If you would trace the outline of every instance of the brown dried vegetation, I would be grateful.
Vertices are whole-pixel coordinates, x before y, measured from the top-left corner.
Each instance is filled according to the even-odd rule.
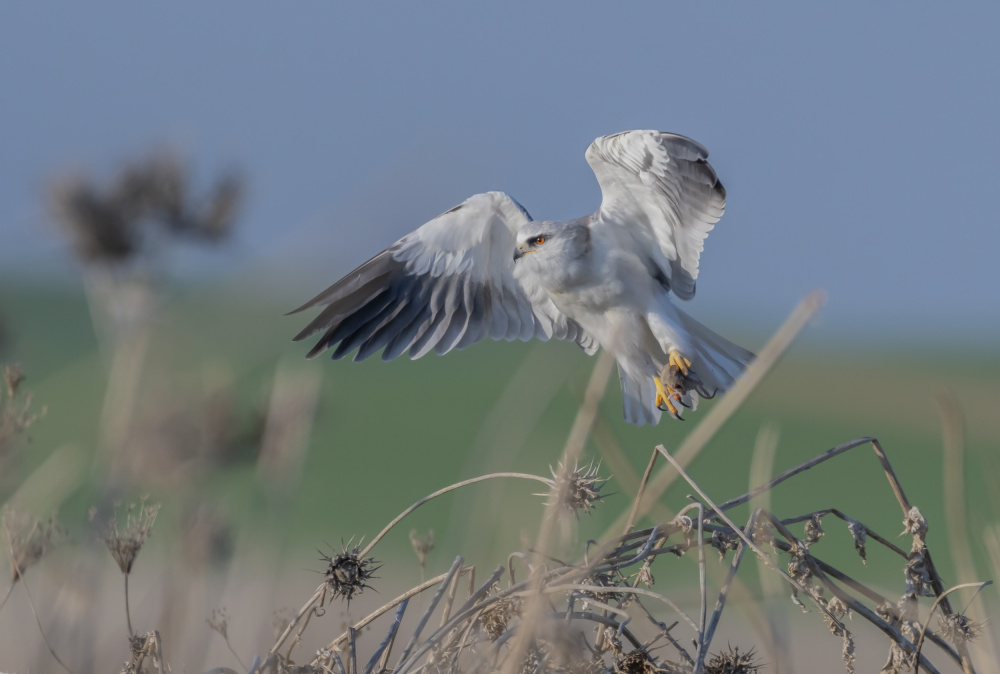
[[[310,597],[276,627],[275,641],[245,664],[230,641],[234,627],[227,612],[215,611],[207,621],[249,674],[349,674],[437,672],[627,674],[756,674],[769,666],[757,653],[780,659],[782,650],[772,643],[719,647],[713,645],[728,601],[749,558],[787,587],[795,601],[822,619],[841,644],[845,671],[855,671],[855,633],[866,629],[883,636],[888,653],[882,672],[943,671],[944,663],[975,672],[967,646],[983,629],[951,604],[948,587],[936,569],[926,538],[931,524],[908,499],[881,444],[875,438],[862,438],[834,447],[739,496],[720,503],[710,497],[685,470],[712,432],[673,452],[660,445],[653,450],[647,472],[615,525],[598,538],[581,544],[573,536],[577,513],[605,506],[600,492],[606,481],[592,464],[581,470],[579,460],[587,435],[573,433],[551,478],[518,472],[485,475],[441,488],[404,510],[366,545],[347,543],[340,551],[324,556],[323,579]],[[539,536],[485,576],[458,555],[447,571],[412,587],[362,618],[349,617],[342,629],[323,619],[333,601],[349,601],[378,584],[372,550],[407,516],[422,505],[451,491],[494,479],[528,479],[548,486]],[[899,506],[910,550],[902,549],[870,528],[858,517],[834,508],[791,515],[757,507],[740,523],[732,518],[738,507],[815,467],[858,448],[870,448]],[[110,521],[101,537],[125,578],[127,637],[123,672],[169,672],[170,646],[159,630],[133,631],[128,601],[128,579],[156,520],[160,506],[141,500]],[[897,558],[902,574],[899,594],[889,595],[824,559],[834,525],[846,528],[862,563],[873,553]],[[15,581],[42,557],[57,529],[5,511],[4,521]],[[690,495],[675,514],[663,518],[650,513],[674,501],[663,496],[672,479],[683,478]],[[745,393],[740,383],[701,423],[717,427]],[[601,389],[600,362],[574,429],[590,427],[597,406],[590,392]],[[656,577],[687,578],[685,598],[658,591]],[[433,542],[414,532],[410,537],[422,567]],[[722,574],[709,582],[709,574],[708,547],[720,553]],[[308,652],[303,645],[306,630],[326,643]],[[777,359],[766,347],[759,360]],[[557,559],[554,540],[566,541]],[[217,666],[212,673],[227,674],[236,670]],[[654,474],[658,460],[670,466]]]

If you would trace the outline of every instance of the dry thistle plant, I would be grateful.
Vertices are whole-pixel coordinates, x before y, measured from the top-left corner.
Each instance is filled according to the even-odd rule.
[[[331,556],[321,554],[321,558],[328,564],[325,573],[325,584],[332,597],[342,597],[349,603],[354,596],[362,593],[364,589],[372,587],[367,582],[375,578],[374,573],[380,568],[373,558],[364,555],[358,546],[352,547],[349,542],[342,551]]]
[[[967,672],[975,671],[965,646],[982,627],[952,609],[926,543],[927,522],[905,496],[882,446],[874,438],[864,438],[835,447],[742,495],[717,505],[662,446],[653,453],[667,460],[698,496],[675,516],[654,526],[610,535],[584,550],[576,562],[562,562],[517,551],[484,580],[475,583],[475,570],[458,557],[447,572],[419,584],[362,619],[301,662],[292,657],[311,618],[321,615],[327,598],[349,598],[369,586],[372,548],[392,527],[421,504],[453,489],[499,477],[536,479],[550,485],[549,502],[560,494],[577,494],[570,501],[586,512],[601,501],[595,497],[604,482],[593,468],[569,471],[560,465],[552,479],[515,473],[486,475],[439,490],[405,510],[365,548],[347,546],[340,554],[328,558],[327,580],[285,626],[275,644],[252,671],[314,673],[509,672],[756,674],[766,667],[755,644],[711,648],[731,588],[748,552],[789,586],[797,603],[811,605],[841,644],[844,670],[855,672],[854,632],[867,626],[886,637],[889,653],[882,673],[893,674],[918,668],[931,674],[941,672],[939,661],[951,661]],[[781,483],[854,448],[871,446],[904,514],[904,533],[912,538],[909,552],[903,549],[837,508],[783,517],[759,507],[740,525],[728,513]],[[851,534],[861,570],[873,544],[901,559],[902,593],[897,602],[819,557],[826,526],[839,519]],[[673,577],[696,570],[700,601],[697,613],[687,611],[667,595],[654,590],[654,567]],[[730,562],[712,609],[706,580],[706,550],[711,546]],[[411,598],[435,590],[406,640],[398,633]],[[520,652],[514,647],[530,606],[544,600]],[[518,559],[528,564],[528,578],[515,578],[514,563]],[[391,618],[385,631],[373,631],[374,622]],[[634,512],[648,484],[644,480],[632,506]],[[922,596],[936,599],[929,611],[920,605]],[[461,578],[468,577],[469,593],[461,599]],[[406,644],[396,658],[390,656],[397,642]],[[678,560],[693,556],[696,568]]]
[[[560,461],[556,468],[549,467],[552,475],[551,488],[547,496],[558,498],[558,505],[564,510],[572,513],[578,517],[580,512],[589,513],[605,497],[599,493],[609,479],[597,477],[601,466],[591,463],[585,468],[581,468],[577,464],[572,470],[568,470],[566,465]]]
[[[128,593],[128,580],[137,556],[150,535],[160,508],[158,503],[148,504],[145,497],[138,503],[130,503],[126,508],[125,522],[119,522],[118,507],[116,503],[115,514],[107,523],[102,539],[124,576],[125,603],[128,633],[131,640],[136,636],[131,623]]]

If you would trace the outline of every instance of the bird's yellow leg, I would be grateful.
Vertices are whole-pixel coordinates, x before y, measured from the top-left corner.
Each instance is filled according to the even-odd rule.
[[[655,402],[656,406],[662,410],[666,411],[673,416],[679,418],[679,414],[677,409],[671,402],[671,397],[678,397],[677,393],[665,387],[660,377],[656,375],[654,382],[656,389],[656,395]]]
[[[683,376],[687,377],[689,374],[689,370],[692,362],[683,356],[675,349],[670,349],[668,355],[669,364],[675,366]]]

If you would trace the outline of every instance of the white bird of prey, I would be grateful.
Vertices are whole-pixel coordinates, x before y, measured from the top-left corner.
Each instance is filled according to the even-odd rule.
[[[698,400],[729,389],[754,354],[724,339],[671,304],[670,294],[686,301],[694,297],[704,239],[724,212],[726,195],[702,145],[681,135],[638,129],[597,138],[585,154],[600,184],[603,199],[598,212],[568,222],[536,221],[510,196],[499,191],[477,194],[416,229],[342,278],[296,311],[323,305],[324,309],[294,340],[323,332],[308,358],[336,345],[332,358],[338,359],[357,349],[356,362],[381,351],[386,362],[408,351],[410,358],[462,348],[486,338],[527,341],[531,338],[573,340],[592,356],[600,345],[617,359],[626,421],[639,425],[657,423],[663,411],[679,419],[681,407],[694,408]]]

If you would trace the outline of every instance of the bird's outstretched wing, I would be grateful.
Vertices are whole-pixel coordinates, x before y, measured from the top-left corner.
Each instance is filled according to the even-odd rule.
[[[669,279],[671,288],[680,299],[693,298],[704,239],[725,211],[726,193],[714,170],[707,162],[708,152],[702,145],[684,136],[656,131],[641,130],[621,133],[596,139],[587,150],[586,158],[596,175],[602,191],[602,203],[598,214],[603,222],[629,228],[638,245],[653,252],[656,262]]]
[[[574,322],[559,312],[543,290],[528,279],[516,278],[513,256],[517,230],[531,219],[527,212],[509,196],[498,191],[475,195],[422,226],[366,262],[293,313],[315,306],[327,307],[295,338],[296,342],[319,332],[324,333],[308,354],[310,358],[336,345],[332,358],[338,359],[357,349],[354,360],[362,360],[383,349],[382,360],[392,360],[408,350],[411,358],[417,358],[433,350],[440,355],[487,338],[506,339],[556,338],[574,340],[592,353],[598,345]]]

